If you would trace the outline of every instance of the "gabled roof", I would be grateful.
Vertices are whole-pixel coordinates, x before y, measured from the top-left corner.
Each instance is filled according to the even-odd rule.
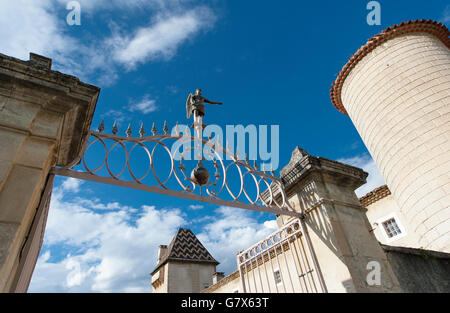
[[[192,262],[209,263],[217,265],[220,264],[212,256],[193,233],[190,229],[180,228],[175,235],[168,247],[165,253],[156,267],[152,272],[152,275],[162,266],[169,261],[183,261]]]

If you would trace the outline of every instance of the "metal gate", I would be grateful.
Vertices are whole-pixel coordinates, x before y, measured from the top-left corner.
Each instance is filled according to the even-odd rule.
[[[132,132],[130,126],[126,131],[126,137],[117,135],[118,129],[114,123],[112,134],[103,133],[105,123],[101,122],[98,131],[90,131],[90,139],[84,147],[80,155],[74,162],[63,168],[55,168],[51,171],[54,174],[141,190],[198,201],[253,210],[298,217],[300,213],[295,211],[288,202],[281,179],[274,176],[273,172],[258,169],[256,164],[250,165],[249,159],[243,159],[238,153],[234,154],[227,148],[223,148],[221,142],[210,137],[209,140],[190,136],[189,128],[181,133],[177,124],[173,132],[169,134],[167,124],[163,126],[163,134],[158,135],[154,124],[152,128],[152,136],[145,136],[145,131],[142,124],[139,133],[140,137],[132,137]],[[146,157],[145,163],[149,169],[142,175],[138,175],[133,168],[133,161],[132,156],[139,149]],[[102,157],[95,156],[103,162],[94,168],[90,168],[88,164],[90,160],[89,150],[96,145],[104,152]],[[238,185],[233,191],[229,178],[231,169],[238,175],[232,182]],[[156,157],[157,150],[166,155],[167,160],[165,164]],[[157,171],[164,166],[169,174],[162,177]],[[111,164],[120,162],[119,171],[114,172]],[[191,164],[192,172],[188,172],[188,162],[194,163],[195,167]],[[194,162],[190,162],[192,158],[189,154],[195,157],[201,154]],[[120,158],[115,150],[121,151],[122,160]],[[183,152],[179,152],[180,147],[184,147]],[[214,172],[210,179],[210,172]],[[80,164],[80,168],[75,167]]]
[[[103,133],[104,125],[103,120],[97,131],[90,131],[89,136],[78,158],[66,167],[53,169],[50,175],[59,175],[141,190],[198,201],[294,217],[290,223],[245,251],[238,253],[237,261],[244,292],[327,292],[302,219],[304,215],[293,208],[288,201],[282,180],[274,176],[274,171],[259,170],[256,164],[250,165],[248,158],[242,159],[238,152],[234,155],[228,148],[224,149],[219,140],[205,139],[189,136],[189,129],[181,132],[177,124],[170,135],[165,122],[162,134],[158,134],[154,124],[151,130],[152,136],[146,136],[142,124],[139,133],[139,137],[133,137],[130,125],[126,131],[126,136],[117,135],[118,131],[115,123],[111,134]],[[146,157],[147,171],[142,175],[138,175],[133,169],[132,153],[140,148]],[[100,146],[104,154],[100,165],[89,168],[89,150],[96,145]],[[190,175],[186,164],[191,159],[185,156],[187,152],[202,153]],[[124,157],[118,171],[113,170],[111,163],[118,162],[113,150],[119,149]],[[238,174],[238,179],[233,179],[238,188],[233,192],[228,173],[233,167]],[[156,153],[157,149],[162,150],[168,157],[166,164],[159,162]],[[164,177],[159,176],[157,168],[167,166],[169,174]],[[173,150],[173,145],[184,146],[184,151],[177,155]],[[210,173],[205,164],[209,164],[214,173],[209,180]],[[153,179],[154,184],[148,183],[149,179]],[[255,195],[251,196],[251,189]]]
[[[317,263],[314,258],[307,235],[304,231],[303,221],[299,218],[293,220],[280,229],[246,250],[238,253],[237,258],[238,268],[240,273],[241,285],[244,292],[261,293],[317,293],[326,292],[326,288],[321,276],[318,271]]]

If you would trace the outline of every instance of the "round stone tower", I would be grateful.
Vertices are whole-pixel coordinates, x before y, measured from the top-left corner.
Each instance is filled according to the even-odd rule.
[[[349,115],[382,174],[398,205],[407,217],[410,230],[418,234],[421,246],[426,249],[450,252],[450,50],[449,30],[443,25],[434,21],[417,20],[390,27],[372,38],[354,54],[340,72],[331,89],[332,104],[343,113]]]

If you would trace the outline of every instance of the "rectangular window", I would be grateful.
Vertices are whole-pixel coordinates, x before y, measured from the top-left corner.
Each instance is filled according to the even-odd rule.
[[[394,218],[392,218],[382,223],[385,231],[388,237],[391,238],[392,238],[402,233],[399,227]]]
[[[279,270],[275,270],[274,273],[274,278],[277,285],[282,283],[281,275]]]

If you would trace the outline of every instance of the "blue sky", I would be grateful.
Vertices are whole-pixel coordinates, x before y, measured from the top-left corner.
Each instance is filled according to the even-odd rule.
[[[171,127],[177,122],[186,123],[184,106],[187,95],[200,86],[207,98],[225,103],[222,107],[208,107],[205,122],[223,126],[230,124],[279,125],[280,168],[288,163],[293,148],[300,146],[312,154],[346,162],[363,168],[370,174],[368,184],[357,192],[361,195],[384,183],[377,169],[349,118],[334,109],[328,96],[331,83],[351,55],[373,35],[391,25],[412,19],[434,19],[448,24],[450,20],[450,5],[444,0],[416,1],[409,0],[381,1],[381,25],[370,26],[366,23],[367,1],[285,1],[103,0],[81,0],[81,26],[69,26],[66,22],[66,0],[0,0],[0,53],[27,60],[30,51],[53,58],[53,69],[72,75],[102,88],[93,123],[93,129],[104,119],[109,132],[113,122],[117,120],[122,133],[130,122],[136,134],[141,121],[149,131],[154,121],[160,130],[165,119]],[[138,191],[57,177],[44,244],[30,287],[31,292],[151,292],[149,272],[155,267],[158,244],[168,244],[179,226],[191,228],[221,264],[217,270],[230,274],[235,268],[235,252],[249,246],[276,229],[273,215],[203,204]]]

